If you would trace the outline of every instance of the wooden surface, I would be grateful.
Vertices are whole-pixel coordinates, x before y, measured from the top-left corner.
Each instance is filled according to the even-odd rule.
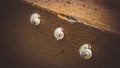
[[[35,6],[34,7],[30,4],[14,1],[16,2],[8,2],[4,5],[3,3],[4,8],[2,8],[3,11],[1,15],[2,15],[2,19],[0,23],[0,39],[1,37],[0,50],[0,68],[120,68],[120,48],[120,36],[113,33],[107,31],[103,32],[99,30],[85,25],[80,23],[72,24],[66,21],[62,20],[55,15],[52,14],[47,11]],[[83,44],[85,43],[92,43],[93,45],[92,44],[93,57],[89,60],[85,60],[80,57],[78,50],[82,43]],[[64,29],[65,34],[65,38],[62,40],[58,41],[54,38],[53,33],[55,29],[59,26],[58,23],[59,21],[61,25]],[[29,19],[30,15],[35,12],[37,12],[42,15],[41,16],[41,25],[37,26],[31,25]]]
[[[34,6],[36,5],[40,7],[44,8],[48,10],[50,10],[58,14],[64,14],[70,16],[74,18],[78,21],[80,22],[78,23],[82,23],[89,26],[93,27],[97,29],[99,29],[103,31],[108,31],[113,32],[120,35],[120,25],[119,21],[120,23],[119,17],[120,19],[120,1],[118,0],[22,0],[33,5]]]

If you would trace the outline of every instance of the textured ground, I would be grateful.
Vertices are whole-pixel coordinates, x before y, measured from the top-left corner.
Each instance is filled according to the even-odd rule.
[[[45,10],[41,9],[38,7],[33,6],[30,4],[19,2],[13,1],[5,1],[2,6],[1,15],[2,18],[0,24],[0,68],[120,68],[120,54],[119,56],[120,48],[120,36],[117,35],[113,33],[107,31],[103,32],[97,29],[78,23],[72,24],[68,22],[61,19],[55,15]],[[84,43],[88,43],[92,44],[93,57],[89,60],[85,60],[80,57],[78,50],[82,43],[83,45]],[[59,41],[56,40],[53,35],[54,30],[59,26],[58,23],[59,21],[61,25],[64,29],[65,34],[65,38],[63,40]],[[35,12],[41,14],[41,25],[37,26],[31,25],[29,19],[30,15]]]
[[[105,31],[110,31],[115,33],[120,34],[120,22],[119,24],[120,20],[120,9],[119,5],[120,7],[119,2],[120,4],[119,0],[24,0],[22,1],[27,1],[27,2],[32,4],[34,6],[36,5],[40,7],[45,8],[54,12],[59,13],[57,14],[61,13],[66,15],[71,16],[76,19],[82,23],[86,24],[87,25],[91,26],[104,31],[107,30]]]

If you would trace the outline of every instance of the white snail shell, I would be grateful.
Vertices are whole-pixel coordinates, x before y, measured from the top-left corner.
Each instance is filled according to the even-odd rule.
[[[80,47],[79,52],[81,57],[85,59],[90,59],[92,56],[91,45],[89,44],[84,44]]]
[[[40,24],[40,15],[37,13],[33,13],[30,18],[31,24],[38,25]]]
[[[54,35],[57,40],[60,40],[64,38],[64,35],[63,28],[59,27],[55,29],[54,34]]]

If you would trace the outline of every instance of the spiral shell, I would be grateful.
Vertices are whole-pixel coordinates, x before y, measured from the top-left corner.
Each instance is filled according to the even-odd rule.
[[[90,59],[92,56],[91,45],[89,44],[84,44],[80,47],[79,52],[81,57],[85,59]]]
[[[40,24],[40,15],[37,13],[33,13],[30,18],[31,24],[38,25]]]
[[[57,40],[60,40],[64,38],[64,35],[63,28],[59,27],[55,29],[54,34],[54,35]]]

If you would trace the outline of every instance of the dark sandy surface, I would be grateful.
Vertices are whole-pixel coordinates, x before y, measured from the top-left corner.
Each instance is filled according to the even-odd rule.
[[[120,41],[120,36],[117,35],[113,33],[107,31],[103,32],[99,30],[79,23],[73,24],[70,23],[61,19],[45,10],[42,9],[38,7],[33,7],[29,4],[24,3],[15,1],[11,2],[8,1],[7,4],[5,1],[3,4],[1,15],[2,15],[2,19],[0,23],[0,49],[0,68],[120,68],[120,57],[119,53],[120,51],[120,45],[119,47]],[[92,45],[93,57],[89,60],[85,60],[80,57],[78,50],[82,43],[83,44],[85,43],[90,43],[94,45]],[[58,41],[54,38],[53,33],[55,29],[59,26],[58,23],[59,21],[64,29],[65,34],[65,38],[62,40]],[[30,15],[35,12],[37,12],[42,15],[41,16],[41,25],[37,26],[31,25],[29,19]]]

